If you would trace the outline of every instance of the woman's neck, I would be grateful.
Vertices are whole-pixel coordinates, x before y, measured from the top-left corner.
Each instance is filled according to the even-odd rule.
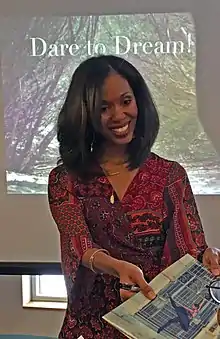
[[[102,157],[101,162],[112,162],[120,161],[125,161],[127,160],[126,149],[126,145],[108,145],[105,149],[105,151]]]

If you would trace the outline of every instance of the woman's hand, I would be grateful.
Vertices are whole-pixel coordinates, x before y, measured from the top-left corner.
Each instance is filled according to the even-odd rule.
[[[220,249],[214,248],[209,248],[204,252],[203,259],[203,265],[209,269],[211,273],[215,276],[220,276]]]
[[[147,299],[153,300],[156,296],[156,295],[153,290],[149,285],[144,278],[144,277],[143,273],[141,269],[135,265],[125,261],[121,261],[118,267],[117,271],[120,278],[120,283],[122,284],[135,285],[139,287],[138,291],[141,291]],[[136,293],[137,292],[133,292],[130,290],[126,290],[122,288],[121,287],[120,292],[121,300],[124,301],[128,299]]]

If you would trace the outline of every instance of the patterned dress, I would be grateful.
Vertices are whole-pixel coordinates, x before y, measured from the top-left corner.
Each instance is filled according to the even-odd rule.
[[[125,337],[103,320],[102,316],[120,304],[119,283],[118,279],[106,274],[94,273],[80,264],[82,256],[89,248],[103,248],[109,251],[114,258],[131,262],[139,266],[145,274],[147,281],[151,281],[161,271],[187,253],[200,260],[207,246],[194,198],[186,172],[180,164],[163,159],[152,152],[132,181],[122,201],[119,200],[107,178],[102,171],[101,173],[86,183],[72,177],[65,169],[63,165],[54,168],[49,175],[48,195],[51,212],[60,233],[61,253],[61,260],[66,283],[68,298],[68,304],[64,321],[59,338],[74,339],[81,335],[86,339],[121,339]],[[114,191],[115,203],[111,205],[110,198]]]

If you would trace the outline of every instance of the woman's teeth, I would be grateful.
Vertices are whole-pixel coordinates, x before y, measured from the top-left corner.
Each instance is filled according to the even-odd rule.
[[[120,134],[126,132],[128,130],[129,124],[125,125],[125,126],[118,128],[113,129],[111,130],[115,133],[119,133]]]

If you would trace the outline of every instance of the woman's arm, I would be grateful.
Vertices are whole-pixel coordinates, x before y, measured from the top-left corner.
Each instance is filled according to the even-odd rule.
[[[86,223],[79,200],[74,195],[71,188],[73,184],[69,181],[71,180],[68,174],[61,165],[51,171],[49,176],[48,191],[48,196],[51,213],[60,233],[61,239],[64,243],[68,242],[67,247],[71,253],[72,263],[76,270],[80,263],[86,267],[91,268],[91,263],[93,268],[99,271],[117,276],[121,265],[121,261],[113,258],[109,255],[101,251],[97,252],[97,249],[101,249],[93,241]],[[94,258],[92,264],[90,259],[94,253]]]
[[[80,264],[94,271],[105,273],[119,277],[121,282],[124,283],[134,285],[138,285],[143,294],[150,299],[156,297],[152,289],[147,283],[144,278],[143,272],[136,266],[131,263],[115,259],[109,254],[102,252],[98,245],[94,243],[85,220],[79,200],[75,196],[73,192],[73,185],[66,171],[60,166],[51,171],[49,176],[48,193],[50,209],[54,220],[60,233],[61,243],[61,252],[64,274],[74,282]],[[123,300],[128,298],[134,293],[130,291],[119,291]]]
[[[107,254],[103,251],[101,251],[97,252],[97,248],[93,248],[89,249],[83,254],[82,259],[82,264],[86,267],[90,269],[93,268],[95,271],[112,275],[116,277],[120,277],[119,276],[120,269],[122,265],[122,261],[116,259]],[[92,256],[94,258],[92,264],[91,266],[91,260]]]
[[[201,262],[203,254],[207,247],[205,236],[195,200],[187,174],[184,168],[178,163],[174,162],[169,174],[168,183],[166,190],[165,202],[168,213],[170,215],[169,220],[169,227],[167,239],[166,249],[169,253],[174,262],[187,253],[190,254]]]
[[[204,253],[208,246],[207,245],[203,228],[200,216],[197,207],[196,203],[189,180],[187,173],[185,172],[184,178],[183,201],[184,211],[186,215],[187,221],[188,226],[191,232],[192,238],[197,248],[197,259],[202,262],[202,257]]]

